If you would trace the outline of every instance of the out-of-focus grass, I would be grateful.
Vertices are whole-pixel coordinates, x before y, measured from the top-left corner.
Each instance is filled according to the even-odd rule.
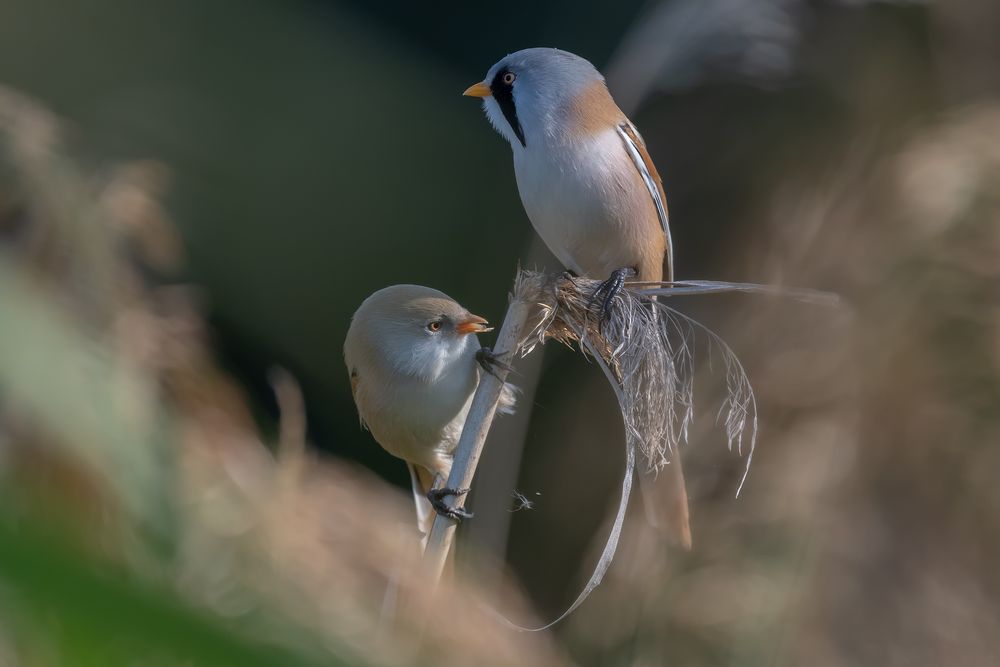
[[[165,499],[170,467],[163,440],[163,416],[153,398],[153,387],[135,368],[116,359],[97,341],[89,337],[39,289],[31,286],[8,258],[0,258],[0,303],[4,303],[0,327],[0,378],[4,379],[5,400],[44,423],[49,433],[83,462],[99,471],[113,486],[113,491],[135,517],[161,532],[166,529],[170,510]]]
[[[512,636],[482,610],[476,590],[453,581],[435,589],[422,573],[410,502],[375,478],[340,463],[316,460],[305,450],[305,412],[294,379],[279,372],[273,377],[282,415],[279,443],[263,440],[239,387],[216,364],[193,289],[163,279],[178,267],[180,246],[158,198],[163,186],[163,167],[145,162],[98,174],[83,169],[59,142],[57,121],[35,104],[9,90],[0,90],[0,471],[5,495],[0,503],[0,648],[14,665],[188,664],[192,665],[445,664],[560,664],[565,661],[543,636]],[[391,580],[398,597],[393,614],[383,616]],[[528,615],[514,598],[504,605]]]

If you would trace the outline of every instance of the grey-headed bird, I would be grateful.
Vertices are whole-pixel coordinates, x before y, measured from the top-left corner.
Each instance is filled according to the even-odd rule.
[[[343,347],[354,399],[362,422],[386,451],[408,463],[420,530],[427,536],[435,510],[458,519],[471,516],[460,509],[449,509],[442,501],[442,497],[467,491],[444,488],[475,389],[480,379],[482,352],[476,334],[491,331],[486,319],[472,313],[440,291],[417,285],[395,285],[376,291],[363,302],[353,316]],[[515,389],[505,383],[498,410],[511,413],[515,400]]]
[[[606,280],[599,291],[605,293],[605,308],[630,274],[642,281],[673,281],[673,261],[666,199],[660,177],[637,130],[613,100],[601,74],[590,62],[571,53],[553,48],[531,48],[512,53],[492,66],[483,81],[468,88],[463,94],[483,98],[487,118],[512,147],[515,175],[521,201],[536,232],[564,267],[577,275]],[[668,507],[655,508],[676,538],[687,548],[691,543],[686,489],[679,455],[675,452],[668,471]]]

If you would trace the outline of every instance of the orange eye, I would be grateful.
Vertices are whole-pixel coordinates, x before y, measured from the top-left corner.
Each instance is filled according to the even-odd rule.
[[[513,84],[516,78],[515,74],[511,72],[508,72],[503,75],[502,80],[504,84],[509,85]]]
[[[427,329],[432,332],[438,332],[442,327],[442,322],[437,320],[436,321],[432,321],[427,325]]]

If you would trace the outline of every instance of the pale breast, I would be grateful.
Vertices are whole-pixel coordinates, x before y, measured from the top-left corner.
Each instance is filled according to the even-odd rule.
[[[652,267],[662,262],[665,241],[653,200],[622,144],[622,139],[613,128],[558,145],[540,146],[515,153],[515,171],[521,199],[530,220],[541,238],[565,267],[579,274],[605,279],[613,270],[624,267],[638,267],[646,279],[659,279]]]
[[[434,470],[437,454],[452,452],[457,444],[479,378],[473,357],[466,362],[456,363],[454,371],[430,383],[409,376],[396,376],[390,379],[367,381],[364,373],[360,371],[356,396],[359,412],[374,437],[384,449],[395,456]]]

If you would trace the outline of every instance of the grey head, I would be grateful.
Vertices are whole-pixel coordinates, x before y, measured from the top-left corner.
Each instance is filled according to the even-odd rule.
[[[604,78],[589,61],[569,52],[553,48],[529,48],[508,55],[493,65],[482,82],[472,86],[463,94],[483,98],[485,112],[494,128],[509,141],[514,150],[523,149],[558,133],[562,119],[580,95],[595,84],[603,86]]]
[[[492,330],[485,319],[473,314],[441,291],[417,285],[395,285],[378,290],[366,299],[354,314],[344,345],[345,360],[352,376],[357,372],[375,372],[387,378],[395,376],[411,376],[426,381],[434,381],[448,371],[453,363],[466,357],[470,359],[479,348],[475,334]]]

